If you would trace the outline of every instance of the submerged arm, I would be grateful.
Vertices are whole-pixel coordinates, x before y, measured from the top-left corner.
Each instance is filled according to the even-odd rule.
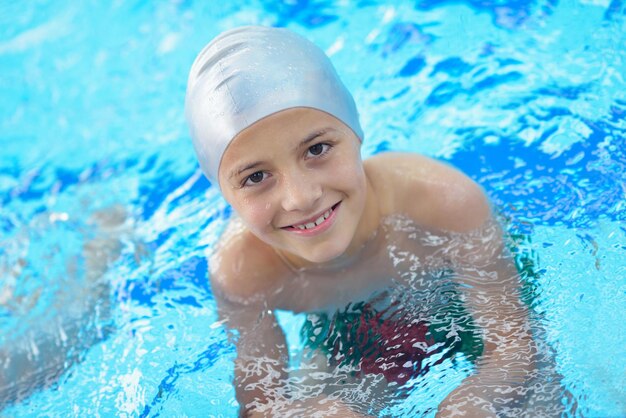
[[[288,361],[288,351],[285,337],[272,311],[234,303],[222,300],[220,304],[220,312],[228,327],[237,332],[236,340],[237,356],[235,363],[235,376],[234,383],[237,401],[240,405],[240,417],[270,417],[287,415],[294,416],[309,416],[316,413],[322,413],[326,417],[362,417],[340,401],[328,398],[323,395],[293,398],[289,384]]]
[[[485,351],[477,363],[477,373],[468,378],[439,405],[439,416],[453,416],[463,413],[470,417],[493,416],[499,405],[520,405],[524,386],[535,369],[536,345],[531,332],[527,309],[519,297],[519,278],[512,260],[505,255],[501,229],[492,216],[490,203],[480,186],[459,171],[444,164],[422,157],[404,157],[400,162],[411,159],[412,164],[406,164],[401,167],[406,174],[397,178],[406,180],[409,189],[422,198],[404,207],[419,224],[444,232],[451,239],[440,254],[451,262],[465,302],[482,333]]]
[[[269,409],[274,402],[279,402],[285,395],[281,388],[287,376],[287,348],[285,338],[271,310],[265,310],[237,304],[222,300],[219,307],[221,316],[226,320],[227,326],[238,334],[236,338],[237,356],[235,362],[235,371],[234,382],[237,400],[241,407],[240,416],[264,416],[263,412]]]
[[[520,299],[520,281],[513,261],[505,255],[500,230],[493,220],[489,226],[478,234],[470,233],[454,260],[457,281],[461,286],[466,303],[470,309],[475,322],[481,329],[484,345],[484,352],[477,362],[477,373],[467,379],[445,399],[439,407],[439,416],[455,416],[455,413],[469,412],[471,416],[493,416],[502,408],[522,408],[527,384],[534,374],[537,349],[532,335],[527,308]]]

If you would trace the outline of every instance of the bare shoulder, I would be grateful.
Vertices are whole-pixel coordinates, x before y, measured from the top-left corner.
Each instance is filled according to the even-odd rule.
[[[267,302],[271,306],[271,296],[286,277],[288,271],[274,251],[250,232],[241,222],[238,218],[233,218],[222,235],[209,261],[210,278],[213,291],[219,298],[239,304],[250,305],[259,302]]]
[[[365,165],[367,173],[377,194],[388,201],[386,213],[404,213],[424,226],[458,232],[465,232],[482,226],[491,216],[491,209],[487,198],[480,186],[460,171],[447,164],[422,155],[411,153],[383,153],[369,158]]]

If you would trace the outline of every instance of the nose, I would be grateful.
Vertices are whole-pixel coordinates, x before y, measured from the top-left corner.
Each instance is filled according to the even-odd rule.
[[[282,206],[285,211],[308,211],[316,206],[316,204],[322,195],[322,187],[316,179],[313,173],[307,172],[307,170],[300,170],[285,176],[283,182]]]

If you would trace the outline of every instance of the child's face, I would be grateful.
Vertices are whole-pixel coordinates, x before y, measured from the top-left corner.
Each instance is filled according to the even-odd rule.
[[[292,108],[266,117],[239,133],[226,150],[219,169],[219,179],[223,194],[250,230],[260,239],[270,245],[316,263],[326,262],[343,254],[352,242],[363,213],[366,199],[366,181],[360,154],[360,142],[352,130],[337,119],[323,112],[309,108]]]

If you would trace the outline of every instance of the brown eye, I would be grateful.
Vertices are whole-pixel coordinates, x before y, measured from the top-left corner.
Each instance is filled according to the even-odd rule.
[[[265,181],[267,177],[269,177],[268,173],[261,171],[257,171],[259,172],[255,172],[250,175],[246,177],[242,183],[242,187],[250,187],[255,186]]]
[[[313,145],[308,148],[308,152],[309,156],[314,156],[314,157],[323,155],[324,154],[331,148],[331,145],[326,143],[320,143]]]
[[[248,178],[252,183],[259,183],[263,180],[264,176],[263,177],[263,172],[259,171],[250,175]]]
[[[323,151],[323,146],[321,143],[313,145],[309,148],[309,152],[314,155],[320,155]]]

